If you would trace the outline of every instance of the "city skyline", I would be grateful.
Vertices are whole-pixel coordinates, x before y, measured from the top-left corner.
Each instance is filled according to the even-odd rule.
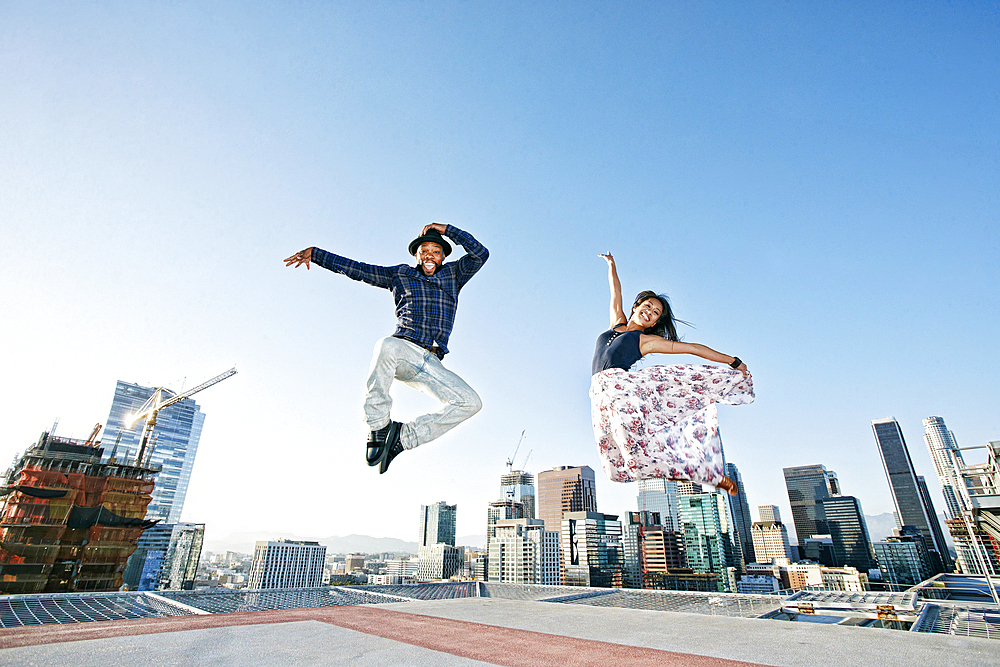
[[[988,363],[1000,330],[993,268],[1000,235],[997,206],[1000,103],[992,93],[1000,73],[996,11],[984,5],[856,6],[600,5],[360,3],[348,2],[294,7],[7,2],[0,10],[0,118],[0,301],[4,303],[0,458],[10,461],[59,418],[59,434],[83,439],[105,416],[117,381],[179,389],[236,364],[241,375],[197,399],[207,418],[180,521],[205,523],[208,542],[242,531],[409,536],[415,506],[443,497],[461,507],[458,535],[480,534],[497,478],[525,431],[517,463],[534,473],[565,464],[593,468],[599,511],[622,514],[635,507],[636,485],[608,482],[594,445],[587,391],[594,340],[607,326],[607,269],[597,253],[613,251],[627,299],[643,288],[669,294],[685,339],[741,356],[753,373],[758,398],[752,406],[719,409],[727,460],[740,468],[749,505],[778,504],[790,525],[781,468],[821,463],[834,470],[872,516],[892,511],[892,497],[871,439],[870,420],[893,415],[913,444],[927,416],[941,415],[963,447],[1000,439],[995,370]],[[484,410],[443,438],[399,457],[381,478],[364,463],[363,388],[373,341],[393,331],[392,299],[363,286],[284,266],[281,258],[313,245],[376,265],[407,262],[407,243],[432,220],[466,228],[490,249],[491,259],[464,292],[446,362],[483,397]],[[914,447],[910,454],[938,509],[946,508],[927,448]],[[405,392],[393,404],[402,418],[426,411],[424,397]]]

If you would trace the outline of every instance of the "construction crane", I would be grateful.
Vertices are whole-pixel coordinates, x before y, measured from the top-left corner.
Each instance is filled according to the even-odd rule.
[[[156,389],[149,399],[141,406],[138,412],[128,417],[125,426],[130,430],[136,422],[146,419],[140,441],[140,446],[134,462],[135,465],[142,465],[143,460],[149,440],[156,423],[158,413],[163,409],[214,385],[236,374],[238,370],[234,367],[219,375],[188,390],[164,399],[164,394],[173,393],[163,387]]]
[[[511,456],[506,462],[506,464],[511,472],[513,468],[514,458],[515,458],[525,434],[525,430],[522,430],[522,432],[514,452]]]
[[[85,443],[85,446],[92,447],[96,447],[98,443],[96,440],[97,436],[102,428],[102,424],[97,423]]]

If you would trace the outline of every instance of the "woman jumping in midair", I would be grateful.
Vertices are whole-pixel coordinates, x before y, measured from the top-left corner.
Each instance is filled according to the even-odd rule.
[[[661,477],[676,480],[686,480],[716,487],[735,495],[738,491],[735,482],[724,474],[724,464],[715,403],[737,404],[750,403],[754,398],[752,380],[746,365],[739,358],[723,354],[703,345],[678,341],[674,318],[667,297],[648,291],[639,293],[628,318],[623,311],[621,287],[611,252],[600,255],[608,262],[611,293],[610,318],[612,328],[599,336],[594,355],[590,393],[595,436],[605,469],[612,481],[625,482]],[[728,364],[731,368],[705,365],[657,365],[633,371],[629,370],[641,357],[650,353],[693,354],[709,361]]]

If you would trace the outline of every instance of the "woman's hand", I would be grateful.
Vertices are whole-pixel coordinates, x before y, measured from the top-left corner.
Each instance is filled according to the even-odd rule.
[[[609,252],[605,254],[599,254],[599,256],[605,259],[610,266],[614,266],[615,261],[612,255],[609,250]]]

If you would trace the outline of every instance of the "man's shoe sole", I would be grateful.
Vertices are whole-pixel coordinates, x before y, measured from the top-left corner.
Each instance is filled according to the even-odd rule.
[[[385,453],[393,440],[398,438],[399,430],[402,425],[398,422],[394,422],[390,421],[390,427],[386,436],[386,440],[381,446],[375,449],[376,453],[373,458],[367,453],[371,449],[370,444],[366,450],[366,460],[369,466],[372,467],[379,464],[383,458]]]
[[[379,460],[379,474],[384,474],[387,470],[391,461],[394,456],[390,454],[394,446],[399,443],[402,424],[397,422],[392,422],[393,427],[387,435],[386,441]]]

